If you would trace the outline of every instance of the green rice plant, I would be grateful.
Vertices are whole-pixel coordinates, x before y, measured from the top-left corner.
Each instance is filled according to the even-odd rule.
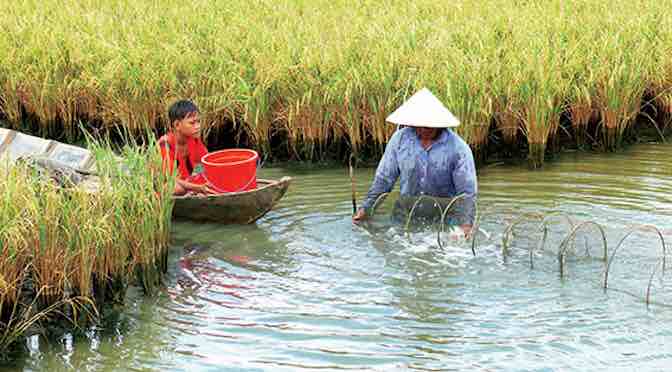
[[[574,132],[575,142],[580,146],[586,144],[587,140],[587,128],[589,123],[597,117],[597,110],[595,110],[592,96],[588,91],[586,87],[575,87],[573,90],[573,97],[572,101],[569,105],[569,111],[572,121],[572,125]]]
[[[101,196],[81,189],[63,189],[26,169],[22,178],[14,180],[18,186],[30,192],[25,203],[21,204],[23,216],[23,227],[31,249],[30,254],[31,274],[37,287],[42,288],[42,305],[47,306],[60,298],[74,294],[84,296],[93,296],[92,284],[94,269],[97,262],[96,252],[97,246],[109,240],[113,233],[105,224],[104,215],[107,211],[100,209],[97,200]],[[17,244],[18,239],[14,239],[11,244]]]
[[[500,63],[485,63],[485,69],[490,70],[484,76],[480,84],[490,88],[491,93],[493,116],[497,129],[501,134],[502,139],[507,146],[514,146],[521,129],[522,124],[516,112],[516,104],[515,100],[519,76],[516,62],[518,47],[512,47],[517,41],[518,31],[516,27],[517,17],[505,12],[497,16],[492,29],[493,34],[490,41],[487,45],[490,50],[484,54],[484,58],[495,58]]]
[[[613,53],[609,60],[601,61],[601,66],[596,69],[596,78],[597,84],[595,102],[600,113],[603,139],[606,150],[614,150],[621,147],[624,134],[634,122],[636,115],[640,112],[642,99],[647,86],[645,78],[648,76],[647,55],[651,53],[647,45],[634,40],[625,40],[621,32],[605,37],[604,47]]]
[[[597,83],[595,75],[595,68],[598,54],[595,50],[594,41],[596,37],[591,31],[581,35],[574,35],[572,40],[567,42],[568,50],[564,61],[563,72],[563,77],[569,84],[566,94],[566,108],[570,118],[575,142],[577,146],[592,145],[595,141],[589,133],[589,124],[599,121],[599,111],[597,107],[596,98]]]
[[[493,115],[496,122],[497,128],[501,133],[502,138],[505,144],[509,146],[514,146],[518,135],[521,130],[521,124],[519,118],[513,110],[512,104],[509,99],[505,97],[501,97],[495,101],[493,110],[494,114]]]
[[[518,79],[518,90],[515,97],[515,110],[522,125],[522,131],[528,143],[528,161],[531,168],[540,168],[544,162],[546,146],[549,140],[554,137],[559,127],[561,114],[564,109],[563,101],[567,90],[567,83],[561,74],[561,63],[554,51],[560,46],[554,45],[554,40],[549,40],[550,45],[546,44],[535,46],[531,45],[526,52],[527,64],[523,67]]]
[[[98,309],[113,301],[123,301],[127,285],[137,279],[147,293],[153,293],[161,283],[161,278],[167,269],[167,254],[171,224],[174,175],[163,173],[161,159],[155,140],[151,137],[146,146],[127,144],[121,150],[121,158],[114,152],[109,142],[100,141],[89,144],[97,158],[94,188],[79,186],[63,188],[25,161],[14,165],[4,164],[0,171],[0,251],[0,351],[16,344],[32,325],[43,320],[71,322],[75,328],[99,317]]]
[[[0,192],[2,196],[2,208],[0,208],[0,321],[6,322],[12,309],[18,302],[27,272],[26,268],[30,261],[30,248],[31,244],[26,226],[22,206],[30,199],[29,190],[20,186],[17,181],[21,180],[23,176],[19,169],[3,169],[4,177],[0,178]]]
[[[531,96],[522,110],[519,114],[524,126],[523,132],[528,141],[528,163],[530,168],[534,169],[542,167],[544,162],[547,143],[551,135],[554,135],[558,128],[561,109],[556,96],[552,95],[545,95],[537,93]]]
[[[55,318],[63,320],[69,323],[74,327],[78,327],[78,317],[80,312],[90,319],[94,319],[98,314],[93,303],[88,297],[74,296],[67,298],[61,298],[46,306],[39,306],[38,302],[40,298],[44,298],[42,293],[44,288],[35,291],[35,295],[32,299],[28,298],[24,298],[19,302],[15,302],[8,310],[7,316],[0,320],[0,361],[5,361],[9,359],[10,352],[15,350],[24,339],[25,335],[31,328],[40,323]]]
[[[109,199],[105,200],[111,222],[111,229],[116,234],[121,234],[125,239],[103,247],[105,265],[101,267],[101,278],[123,281],[130,275],[135,273],[146,292],[151,294],[160,286],[162,276],[167,270],[167,259],[173,204],[171,196],[174,186],[174,175],[163,173],[162,162],[158,147],[153,137],[148,136],[149,142],[144,146],[136,146],[128,144],[122,147],[119,157],[99,147],[95,150],[98,172],[100,176],[103,194],[109,193]]]
[[[647,44],[649,49],[649,58],[651,58],[649,73],[647,77],[647,96],[652,98],[651,102],[647,102],[647,104],[653,104],[658,111],[657,119],[666,120],[662,123],[653,123],[657,125],[669,125],[669,119],[672,114],[672,64],[669,58],[669,54],[672,50],[672,33],[670,29],[672,25],[672,19],[664,14],[654,11],[659,7],[652,4],[644,4],[649,8],[642,16],[642,20],[639,26],[642,30],[643,38],[639,41]]]
[[[71,265],[69,277],[69,284],[74,294],[90,298],[94,298],[96,294],[95,286],[96,278],[96,268],[99,264],[101,248],[111,243],[115,234],[107,217],[107,210],[103,209],[103,205],[100,201],[101,196],[80,188],[76,188],[69,191],[66,197],[68,202],[64,205],[61,223],[65,228],[62,239],[66,249],[71,255]]]
[[[560,113],[568,112],[579,145],[586,142],[587,125],[600,122],[601,141],[609,150],[618,147],[637,117],[644,92],[651,93],[661,111],[670,112],[672,21],[665,2],[560,0],[515,2],[497,1],[362,1],[356,7],[344,0],[254,2],[205,0],[197,2],[110,1],[29,1],[0,3],[0,114],[13,128],[26,129],[35,124],[42,134],[82,136],[77,123],[83,119],[110,131],[120,125],[137,135],[148,129],[165,129],[167,105],[179,98],[190,97],[201,105],[205,132],[216,136],[223,125],[233,124],[235,136],[250,138],[250,145],[269,153],[271,144],[282,147],[289,156],[298,159],[320,159],[336,146],[346,145],[354,154],[364,149],[378,156],[395,128],[383,120],[410,95],[423,86],[429,86],[463,122],[458,131],[478,154],[483,153],[494,121],[506,147],[513,147],[523,133],[529,145],[531,166],[540,167],[547,144],[556,144]]]
[[[94,151],[97,159],[97,171],[101,175],[99,185],[98,196],[94,202],[99,215],[100,223],[96,242],[92,247],[95,253],[95,258],[92,276],[94,297],[97,303],[104,303],[110,301],[121,301],[127,285],[131,281],[131,277],[129,239],[119,227],[119,220],[138,218],[128,213],[124,214],[123,209],[124,200],[120,194],[124,190],[116,190],[112,183],[112,178],[108,172],[112,165],[101,159],[100,153]],[[124,236],[124,239],[117,239],[118,236]]]
[[[449,83],[446,90],[444,102],[461,121],[461,125],[456,130],[467,143],[471,144],[477,158],[484,158],[484,147],[487,143],[487,137],[489,133],[490,121],[494,111],[493,99],[487,84],[484,84],[484,79],[487,79],[487,68],[484,61],[479,61],[477,56],[472,56],[448,69],[454,76],[445,80]]]
[[[47,180],[35,179],[31,188],[35,194],[32,204],[27,205],[27,212],[30,217],[30,227],[32,238],[32,268],[35,284],[38,288],[42,288],[43,304],[48,305],[65,296],[69,288],[69,279],[72,261],[72,250],[66,248],[67,241],[64,232],[73,227],[63,225],[63,215],[71,212],[67,210],[68,204],[56,185]]]
[[[2,255],[2,273],[0,273],[0,320],[6,318],[6,312],[10,309],[17,303],[25,277],[25,270],[27,258],[24,252],[13,252],[8,243],[4,243],[1,253]]]

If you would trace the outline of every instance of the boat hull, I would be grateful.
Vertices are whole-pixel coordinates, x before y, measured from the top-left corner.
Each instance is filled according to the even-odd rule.
[[[291,177],[284,177],[279,180],[267,180],[261,179],[257,180],[258,187],[254,190],[216,195],[202,196],[179,196],[173,197],[175,202],[173,212],[173,216],[177,218],[225,224],[252,224],[269,212],[286,193],[291,182]]]

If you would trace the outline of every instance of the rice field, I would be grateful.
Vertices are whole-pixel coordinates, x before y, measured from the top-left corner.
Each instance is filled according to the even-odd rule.
[[[98,182],[94,183],[98,188],[77,187],[63,188],[25,163],[3,168],[0,186],[0,327],[0,359],[6,357],[5,351],[14,346],[37,323],[53,321],[73,327],[83,326],[100,317],[99,311],[115,303],[123,303],[128,285],[139,285],[150,295],[161,285],[161,278],[166,269],[172,209],[172,177],[161,172],[161,159],[154,147],[126,146],[120,151],[125,160],[120,164],[117,156],[106,143],[95,143],[91,145],[95,154]]]
[[[511,148],[524,146],[532,167],[542,166],[547,147],[565,135],[578,145],[614,151],[634,129],[655,127],[661,133],[672,112],[672,16],[669,11],[672,1],[624,0],[549,0],[363,1],[325,0],[189,1],[26,0],[0,3],[0,109],[4,118],[17,130],[32,120],[42,132],[77,137],[79,120],[106,127],[119,124],[140,134],[148,126],[159,131],[166,126],[166,107],[177,98],[192,98],[201,106],[210,136],[234,136],[229,142],[245,141],[244,145],[298,159],[321,159],[337,145],[357,154],[380,154],[394,127],[384,123],[384,118],[411,94],[426,85],[463,121],[458,131],[482,159],[493,141]]]

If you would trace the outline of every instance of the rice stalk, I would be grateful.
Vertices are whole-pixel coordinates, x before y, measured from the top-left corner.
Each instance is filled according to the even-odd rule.
[[[669,90],[672,75],[668,56],[672,46],[672,20],[664,2],[595,1],[497,2],[459,0],[447,2],[385,0],[382,5],[366,1],[353,8],[349,2],[318,0],[309,3],[281,0],[274,3],[206,0],[196,3],[167,0],[161,3],[121,1],[106,3],[86,1],[75,3],[50,0],[0,3],[0,114],[12,128],[27,129],[29,120],[43,133],[80,137],[79,120],[92,121],[106,131],[120,125],[135,134],[167,127],[166,106],[180,96],[192,98],[202,106],[205,130],[212,133],[231,122],[238,137],[244,132],[253,146],[268,152],[272,142],[286,135],[287,152],[299,159],[321,159],[332,144],[346,143],[355,154],[365,148],[379,156],[394,127],[384,122],[386,116],[421,86],[429,86],[463,122],[458,130],[477,154],[485,152],[491,122],[495,123],[508,149],[514,146],[522,130],[528,141],[531,166],[540,166],[548,143],[557,141],[558,111],[569,113],[579,143],[583,143],[587,122],[599,122],[605,148],[617,148],[634,124],[643,92],[651,90],[661,111],[672,112]]]
[[[92,318],[98,315],[96,311],[89,312],[89,308],[95,308],[89,298],[85,297],[62,298],[37,311],[39,298],[43,297],[44,288],[41,288],[31,302],[25,303],[14,303],[7,318],[0,321],[0,360],[5,360],[9,350],[21,341],[28,330],[32,327],[40,322],[56,316],[70,323],[77,328],[77,317],[80,311]],[[61,309],[68,307],[74,315],[73,317],[68,317]]]
[[[601,117],[601,125],[604,144],[606,149],[612,151],[621,147],[623,138],[626,132],[634,122],[636,115],[640,112],[642,99],[647,85],[645,79],[648,75],[648,60],[644,58],[645,63],[640,59],[642,55],[646,56],[650,52],[644,49],[647,45],[628,40],[624,45],[623,35],[618,33],[612,37],[605,38],[605,48],[613,49],[616,44],[621,48],[632,49],[626,53],[622,49],[614,54],[614,58],[605,63],[597,70],[596,75],[597,84],[595,101]]]
[[[597,111],[594,107],[593,99],[586,87],[574,87],[574,97],[572,101],[569,105],[569,111],[572,121],[571,121],[574,133],[576,143],[580,146],[586,144],[587,136],[588,124],[597,117]]]

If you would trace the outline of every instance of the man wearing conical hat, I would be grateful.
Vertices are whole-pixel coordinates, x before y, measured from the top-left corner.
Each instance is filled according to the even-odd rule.
[[[372,184],[362,206],[353,217],[355,224],[367,218],[367,213],[381,194],[390,192],[399,177],[400,181],[400,197],[417,197],[421,195],[445,198],[450,198],[464,194],[466,217],[461,219],[458,223],[466,235],[470,234],[473,221],[473,214],[477,191],[477,180],[473,155],[470,148],[461,137],[447,128],[457,127],[460,123],[447,108],[427,89],[422,89],[409,99],[385,120],[405,127],[395,132],[387,145],[382,159],[379,164]]]

